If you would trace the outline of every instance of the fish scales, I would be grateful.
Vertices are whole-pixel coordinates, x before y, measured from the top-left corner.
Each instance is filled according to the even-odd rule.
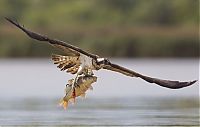
[[[60,103],[60,104],[65,110],[68,106],[69,102],[75,103],[75,98],[81,96],[85,96],[86,92],[88,89],[92,89],[92,83],[96,82],[97,81],[97,77],[95,76],[87,75],[83,75],[85,76],[79,76],[74,88],[73,90],[72,86],[74,79],[72,79],[68,80],[68,84],[66,86],[65,91],[65,95],[62,99]]]

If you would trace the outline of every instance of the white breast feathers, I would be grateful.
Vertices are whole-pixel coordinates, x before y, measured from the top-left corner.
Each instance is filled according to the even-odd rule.
[[[79,57],[81,64],[82,67],[86,67],[92,69],[93,67],[92,60],[93,59],[83,54],[80,54],[80,57]]]

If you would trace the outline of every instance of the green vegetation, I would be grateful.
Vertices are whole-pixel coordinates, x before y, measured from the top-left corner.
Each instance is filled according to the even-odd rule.
[[[199,0],[56,0],[0,0],[0,27],[0,57],[43,57],[49,56],[54,49],[50,46],[46,44],[38,43],[28,38],[21,32],[8,23],[2,18],[5,16],[16,19],[30,29],[49,36],[63,40],[80,47],[86,50],[103,56],[114,57],[199,57],[199,35],[198,31],[199,25]]]

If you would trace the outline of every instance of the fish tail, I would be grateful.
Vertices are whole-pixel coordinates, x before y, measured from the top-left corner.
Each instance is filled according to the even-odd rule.
[[[66,110],[68,106],[68,102],[63,100],[60,100],[62,101],[58,104],[61,106]]]

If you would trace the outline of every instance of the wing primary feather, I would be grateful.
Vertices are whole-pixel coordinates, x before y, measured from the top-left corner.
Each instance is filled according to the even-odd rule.
[[[97,59],[98,57],[97,55],[89,53],[75,46],[69,44],[63,41],[55,39],[52,39],[44,35],[42,35],[38,33],[33,32],[27,29],[15,21],[14,21],[9,18],[5,17],[5,19],[20,29],[27,34],[30,38],[40,41],[45,41],[49,42],[49,43],[54,45],[54,44],[66,47],[70,49],[78,52],[88,56],[92,58]]]
[[[188,82],[184,82],[176,81],[166,80],[155,78],[149,77],[136,72],[120,66],[115,64],[109,63],[111,64],[107,65],[104,67],[102,68],[109,70],[115,71],[131,77],[138,77],[150,83],[154,83],[163,87],[169,88],[172,89],[177,89],[189,86],[195,83],[196,82],[198,81],[196,80]]]
[[[196,81],[197,83],[197,80],[186,82],[174,81],[168,80],[164,80],[156,78],[154,78],[142,75],[142,76],[139,77],[146,81],[150,83],[154,83],[159,85],[163,87],[174,89],[177,89],[186,87],[191,85],[195,83]]]
[[[65,66],[60,70],[65,70],[72,67],[76,65],[77,64],[70,64]]]

